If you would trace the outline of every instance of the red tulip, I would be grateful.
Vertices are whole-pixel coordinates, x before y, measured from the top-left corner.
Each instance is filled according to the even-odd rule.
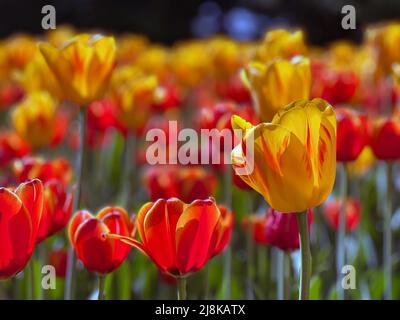
[[[346,223],[345,223],[347,231],[352,231],[357,228],[359,224],[361,215],[361,205],[360,201],[350,197],[348,197],[346,201],[345,208],[345,217]],[[334,230],[338,230],[340,212],[342,209],[343,204],[343,200],[339,198],[326,202],[323,207],[324,213],[326,219],[330,225]]]
[[[389,118],[381,118],[375,121],[372,125],[370,140],[371,147],[376,157],[381,160],[396,160],[400,159],[400,117],[396,115]]]
[[[260,245],[266,245],[268,244],[268,240],[266,231],[266,227],[267,219],[266,215],[252,215],[252,216],[244,218],[242,223],[244,228],[246,232],[251,232],[254,242]]]
[[[22,182],[29,179],[38,178],[44,183],[48,182],[54,179],[60,182],[61,184],[66,185],[71,181],[72,175],[72,169],[68,161],[61,157],[57,158],[53,160],[46,160],[42,158],[38,157],[26,157],[22,159],[15,162],[13,167],[14,173],[19,181]]]
[[[130,246],[113,239],[105,237],[106,234],[111,233],[123,236],[130,236],[133,229],[133,225],[128,216],[125,210],[119,207],[105,207],[98,213],[96,217],[89,212],[85,210],[78,211],[71,220],[68,231],[70,241],[78,257],[89,271],[101,274],[107,274],[117,269],[128,256],[130,251]]]
[[[56,249],[58,250],[53,250],[50,252],[49,259],[49,264],[53,266],[54,267],[56,272],[56,276],[61,278],[65,278],[66,274],[67,265],[67,261],[68,251],[65,249]]]
[[[358,114],[357,112],[346,108],[336,108],[337,126],[337,151],[336,156],[337,160],[342,162],[353,161],[358,157],[366,144],[368,139],[367,124],[366,117]]]
[[[282,213],[276,210],[269,208],[267,212],[266,232],[266,236],[268,240],[269,244],[278,248],[285,251],[291,251],[299,249],[299,234],[297,222],[297,213]],[[308,219],[309,229],[312,221],[312,213],[311,209],[308,209]]]
[[[12,277],[23,269],[31,257],[36,242],[41,219],[44,199],[42,183],[39,180],[35,179],[21,184],[15,191],[5,188],[0,188],[0,279]]]
[[[30,145],[18,135],[14,132],[2,131],[0,134],[0,166],[4,166],[8,164],[13,160],[27,155],[30,151]]]
[[[164,84],[166,85],[161,85],[156,89],[155,94],[155,101],[152,106],[154,110],[162,112],[171,109],[176,108],[180,106],[182,102],[182,93],[179,89],[177,85],[171,84]]]
[[[150,195],[150,200],[155,201],[160,198],[171,198],[175,197],[181,199],[188,204],[196,199],[205,199],[214,195],[217,185],[217,180],[213,174],[198,166],[191,166],[187,167],[175,165],[173,166],[161,166],[149,167],[145,173],[145,184]]]
[[[64,228],[67,224],[71,215],[72,209],[72,194],[66,190],[66,188],[56,180],[52,180],[44,184],[44,192],[45,198],[42,218],[39,229],[38,237],[38,241],[41,241],[58,232]]]
[[[213,199],[201,200],[196,200],[190,204],[186,204],[175,197],[167,200],[163,199],[143,205],[137,216],[137,225],[141,240],[140,242],[132,238],[115,235],[108,235],[108,237],[118,239],[139,249],[149,256],[161,271],[176,276],[183,276],[199,270],[215,255],[222,251],[228,243],[232,225],[232,213],[224,209],[220,210]]]
[[[24,93],[23,89],[19,86],[11,83],[4,86],[0,88],[0,109],[6,109],[14,104],[18,102],[23,98],[24,94]]]

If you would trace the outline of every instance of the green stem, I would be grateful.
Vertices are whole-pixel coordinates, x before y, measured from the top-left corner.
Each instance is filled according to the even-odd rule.
[[[30,300],[34,300],[35,295],[34,292],[34,287],[35,283],[34,276],[34,264],[32,259],[31,259],[28,264],[27,268],[25,269],[26,273],[26,289],[27,299]]]
[[[346,163],[341,164],[342,171],[341,180],[341,191],[342,205],[340,209],[339,215],[339,219],[337,237],[337,259],[336,264],[337,278],[336,287],[338,300],[344,300],[345,296],[344,289],[342,285],[342,269],[345,264],[345,248],[346,226],[346,205],[348,193],[348,177]]]
[[[300,242],[301,262],[301,268],[300,273],[301,271],[299,290],[299,300],[309,300],[309,292],[311,272],[311,257],[309,236],[308,225],[308,214],[307,209],[305,212],[297,214],[297,221],[298,225]]]
[[[246,280],[247,288],[247,299],[254,299],[253,287],[254,267],[254,258],[253,260],[254,244],[252,230],[248,230],[246,234],[246,238],[247,260],[247,282]]]
[[[291,283],[290,279],[291,269],[291,260],[290,253],[286,252],[285,253],[285,258],[284,256],[285,262],[285,270],[284,289],[284,299],[286,300],[290,300],[291,298]]]
[[[392,178],[393,172],[393,164],[390,162],[386,162],[386,172],[387,194],[386,205],[385,209],[384,218],[383,251],[384,258],[383,261],[384,277],[385,287],[384,296],[386,300],[392,300],[392,239],[391,220],[392,212],[393,190]]]
[[[187,298],[187,282],[185,277],[178,277],[176,278],[177,282],[177,296],[178,300],[186,300]]]
[[[98,275],[98,300],[105,300],[105,289],[104,291],[105,285],[105,280],[106,276],[104,275]]]
[[[123,205],[129,209],[134,201],[134,195],[136,185],[135,184],[135,178],[132,171],[136,168],[136,158],[137,138],[134,132],[128,132],[125,143],[125,150],[124,167],[122,179],[123,183],[122,184],[122,201]]]
[[[283,300],[284,298],[284,293],[285,273],[285,255],[284,251],[279,249],[275,249],[276,251],[276,265],[277,285],[277,299],[279,300]]]
[[[228,244],[223,253],[223,295],[224,299],[231,299],[231,288],[232,256],[232,251],[231,244]],[[229,165],[227,165],[223,183],[224,183],[225,195],[225,204],[227,208],[232,208],[232,167]],[[232,244],[232,237],[231,242]]]
[[[84,156],[85,152],[86,130],[86,108],[81,106],[79,116],[80,144],[79,149],[77,154],[76,165],[76,192],[74,197],[73,210],[73,214],[80,208],[81,204],[82,179]],[[71,246],[68,251],[67,262],[67,266],[65,287],[64,296],[65,300],[69,300],[73,299],[73,278],[75,262],[75,256],[74,251]]]

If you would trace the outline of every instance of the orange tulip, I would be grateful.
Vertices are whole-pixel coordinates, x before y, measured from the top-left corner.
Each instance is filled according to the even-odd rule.
[[[206,200],[196,200],[190,204],[186,204],[176,198],[171,198],[167,200],[163,199],[143,205],[137,216],[137,227],[141,238],[141,242],[129,237],[109,234],[109,238],[118,239],[139,249],[151,258],[156,265],[161,271],[177,277],[185,276],[200,269],[214,256],[223,250],[228,243],[233,223],[233,216],[231,212],[223,208],[219,209],[212,197]]]
[[[101,98],[105,91],[114,66],[116,51],[114,38],[110,37],[104,37],[100,35],[94,35],[82,34],[76,36],[64,44],[61,48],[57,48],[50,44],[46,43],[42,43],[39,47],[41,52],[49,67],[58,81],[66,99],[67,99],[81,106],[88,106],[89,103]]]
[[[39,180],[35,179],[22,184],[14,191],[1,187],[0,190],[0,254],[0,279],[12,277],[23,269],[29,260],[36,244],[39,227],[41,221],[44,198],[43,191],[43,185]]]
[[[118,268],[127,257],[130,251],[130,246],[114,239],[109,238],[105,238],[105,234],[111,233],[126,237],[131,235],[133,229],[133,225],[124,209],[117,207],[105,207],[95,217],[89,212],[85,210],[78,211],[71,220],[68,232],[70,241],[75,250],[78,257],[89,271],[101,274],[106,274],[111,272]]]

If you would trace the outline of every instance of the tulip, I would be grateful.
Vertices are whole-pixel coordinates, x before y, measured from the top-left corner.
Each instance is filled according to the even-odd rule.
[[[262,121],[271,121],[273,117],[278,111],[281,108],[295,100],[302,99],[309,99],[311,88],[311,74],[310,63],[307,58],[296,57],[289,61],[281,59],[274,60],[266,64],[262,64],[258,62],[251,63],[244,69],[243,78],[245,82],[250,89],[255,107]]]
[[[37,45],[35,39],[27,35],[22,34],[13,37],[7,40],[6,45],[6,51],[8,60],[8,64],[13,68],[18,69],[23,69],[29,61],[30,61],[37,51]]]
[[[361,215],[361,202],[349,196],[345,201],[341,198],[337,198],[337,199],[326,202],[323,207],[323,211],[326,219],[330,225],[334,230],[338,230],[339,224],[339,219],[340,211],[342,207],[344,202],[345,208],[345,225],[347,230],[351,232],[357,228],[359,224]]]
[[[44,199],[42,183],[39,180],[35,179],[19,185],[15,191],[2,187],[0,189],[0,204],[2,207],[0,217],[0,280],[14,276],[24,268],[31,256],[36,242],[42,215],[42,211]]]
[[[13,104],[17,103],[23,98],[24,94],[24,90],[19,85],[12,83],[9,84],[1,85],[0,90],[0,110],[6,110],[12,106]]]
[[[50,252],[48,260],[50,265],[54,266],[56,272],[56,276],[61,278],[65,278],[67,265],[67,250],[65,249],[55,249]]]
[[[46,183],[55,180],[64,186],[68,185],[70,183],[72,176],[72,169],[68,161],[62,157],[56,158],[52,160],[46,160],[42,158],[38,157],[25,157],[14,162],[13,167],[13,171],[18,181],[23,182],[30,179],[37,178]]]
[[[100,99],[104,93],[108,83],[114,64],[116,51],[114,38],[110,37],[104,37],[100,35],[94,35],[82,34],[76,36],[59,48],[47,43],[40,44],[39,48],[50,69],[58,81],[66,99],[67,99],[83,107],[88,106],[90,102]]]
[[[373,151],[376,158],[380,160],[390,161],[394,161],[400,159],[400,115],[395,115],[390,118],[379,118],[372,123],[372,127],[370,139],[370,143]]]
[[[15,132],[5,131],[0,131],[0,167],[5,166],[13,160],[27,155],[30,151],[30,147],[28,143],[17,134]]]
[[[265,215],[252,215],[252,216],[244,218],[242,224],[244,229],[251,234],[252,238],[252,240],[256,243],[260,245],[265,245],[269,244],[266,231],[266,226],[267,220]]]
[[[55,146],[61,141],[65,133],[67,125],[67,120],[65,116],[59,112],[58,113],[56,103],[54,100],[48,93],[43,91],[44,92],[35,92],[28,96],[14,108],[12,115],[12,123],[17,133],[27,141],[28,141],[33,148],[38,148],[50,145]]]
[[[352,110],[344,108],[336,108],[337,126],[337,151],[336,155],[337,161],[346,162],[356,160],[362,151],[368,140],[367,124],[366,117],[358,114],[358,113]]]
[[[284,213],[296,212],[299,226],[302,260],[302,272],[299,295],[300,299],[308,299],[311,268],[310,263],[311,258],[310,254],[307,215],[304,211],[310,208],[320,205],[327,197],[332,190],[334,182],[336,169],[336,118],[333,109],[326,101],[319,99],[309,100],[299,100],[290,104],[276,114],[271,123],[264,123],[254,126],[237,116],[232,116],[232,126],[243,131],[243,141],[232,150],[232,162],[234,169],[241,172],[240,177],[254,189],[262,195],[272,208]],[[254,148],[248,148],[252,141]],[[247,155],[252,157],[249,161]]]
[[[105,207],[95,216],[85,210],[81,210],[75,213],[70,223],[68,232],[70,241],[78,257],[89,271],[99,273],[99,299],[103,299],[104,295],[103,288],[105,275],[117,269],[125,260],[128,256],[130,251],[130,246],[117,240],[106,237],[104,236],[110,233],[117,234],[121,236],[130,236],[133,230],[133,225],[128,216],[125,210],[119,207]]]
[[[296,216],[297,213],[282,213],[276,210],[269,208],[266,215],[265,230],[266,237],[269,244],[282,250],[290,252],[299,249],[300,242],[299,244],[298,228]],[[312,220],[312,214],[311,209],[308,209],[308,228],[310,228]]]
[[[190,274],[199,270],[214,256],[222,251],[228,243],[233,224],[233,217],[230,211],[218,207],[212,198],[205,200],[196,200],[188,205],[176,198],[160,199],[155,202],[150,202],[142,206],[137,217],[137,226],[141,240],[141,242],[133,238],[116,235],[109,235],[109,237],[118,239],[137,248],[146,254],[162,272],[175,276],[178,281],[178,298],[185,299],[186,295],[185,277]]]
[[[72,195],[56,180],[52,180],[44,184],[44,193],[45,197],[42,217],[38,234],[38,242],[42,241],[47,238],[63,229],[68,223],[72,210]]]
[[[168,167],[162,166],[157,166],[155,167],[150,167],[145,173],[145,184],[149,192],[151,201],[155,201],[160,198],[171,198],[175,197],[179,198],[184,202],[189,203],[197,199],[206,199],[209,197],[214,195],[217,185],[217,181],[215,177],[212,173],[208,172],[201,167],[186,167],[172,166]]]
[[[272,208],[282,212],[302,212],[309,208],[320,205],[327,197],[333,188],[336,166],[336,123],[335,114],[331,106],[323,100],[315,99],[310,101],[300,100],[292,103],[277,113],[271,123],[264,123],[254,126],[237,116],[232,116],[232,126],[242,130],[244,139],[241,144],[237,145],[232,152],[232,162],[235,170],[245,169],[246,162],[245,147],[251,143],[247,140],[254,138],[254,168],[251,172],[247,171],[247,175],[239,175],[245,182],[262,195]]]
[[[302,55],[306,54],[307,49],[304,40],[304,36],[302,30],[296,30],[292,32],[287,30],[281,29],[275,29],[267,32],[264,38],[262,43],[258,49],[257,54],[258,59],[264,62],[268,62],[273,60],[277,58],[290,59],[297,55]]]

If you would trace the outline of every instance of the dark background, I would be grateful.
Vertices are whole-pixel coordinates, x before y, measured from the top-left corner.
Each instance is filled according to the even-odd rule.
[[[370,23],[400,18],[400,0],[215,0],[211,1],[189,0],[57,0],[53,1],[31,0],[0,0],[0,37],[5,37],[13,33],[21,31],[36,33],[42,32],[41,25],[42,14],[41,9],[44,4],[53,4],[56,9],[57,25],[68,23],[82,29],[100,28],[107,31],[120,33],[129,31],[146,34],[153,41],[170,44],[175,41],[197,36],[205,36],[221,32],[226,33],[240,40],[254,39],[260,36],[266,28],[277,25],[300,26],[305,28],[310,42],[316,44],[323,44],[338,38],[347,38],[357,41],[361,40],[363,27]],[[355,6],[357,15],[357,30],[342,30],[341,25],[341,7],[346,4],[351,4]]]

